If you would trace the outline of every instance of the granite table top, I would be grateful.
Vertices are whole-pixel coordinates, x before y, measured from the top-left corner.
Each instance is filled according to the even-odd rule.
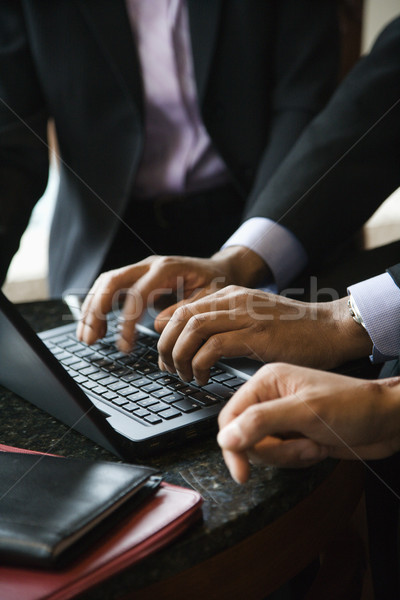
[[[251,479],[246,485],[240,486],[230,478],[214,436],[210,436],[200,440],[194,441],[175,450],[169,450],[161,455],[137,461],[162,470],[166,482],[196,489],[203,497],[203,520],[165,549],[150,557],[101,586],[107,598],[117,597],[123,590],[138,589],[188,568],[222,551],[261,529],[292,508],[309,494],[333,469],[337,462],[328,460],[305,470],[285,470],[268,467],[253,468]],[[80,434],[70,430],[57,420],[0,386],[0,443],[59,454],[63,456],[88,459],[119,460],[114,456]],[[35,331],[41,331],[64,324],[71,319],[68,309],[61,299],[17,305],[18,309]],[[86,593],[85,598],[96,598],[96,591]]]

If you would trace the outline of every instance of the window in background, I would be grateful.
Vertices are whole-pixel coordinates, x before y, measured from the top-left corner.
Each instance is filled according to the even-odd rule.
[[[47,277],[48,265],[48,250],[49,230],[57,194],[59,178],[57,165],[53,163],[50,168],[48,184],[45,192],[34,208],[27,228],[21,239],[20,247],[13,259],[8,272],[6,281],[3,287],[3,291],[12,302],[19,302],[46,299],[48,295]]]

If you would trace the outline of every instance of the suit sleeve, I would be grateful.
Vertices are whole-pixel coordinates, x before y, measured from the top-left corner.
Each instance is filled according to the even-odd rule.
[[[400,19],[398,18],[387,27],[378,39],[369,55],[361,60],[340,86],[327,106],[312,122],[303,133],[281,166],[266,186],[258,192],[246,218],[265,217],[277,222],[291,231],[303,245],[311,262],[321,257],[345,241],[360,228],[386,197],[400,185],[399,153],[400,127]]]
[[[328,101],[337,85],[339,66],[339,36],[337,0],[285,0],[276,3],[275,47],[273,58],[274,86],[272,96],[271,111],[272,117],[268,143],[258,169],[256,181],[249,203],[253,201],[257,191],[263,188],[289,151],[303,130],[313,117],[321,111]]]
[[[393,266],[387,269],[388,272],[397,286],[400,288],[400,263],[398,264]]]
[[[47,115],[29,48],[20,1],[2,0],[0,7],[0,215],[0,283],[4,280],[11,259],[18,247],[20,238],[27,224],[32,208],[45,189],[48,175],[48,157],[46,132]]]

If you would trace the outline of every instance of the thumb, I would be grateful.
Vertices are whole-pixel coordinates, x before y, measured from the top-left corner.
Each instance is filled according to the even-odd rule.
[[[168,307],[160,312],[157,316],[154,322],[154,327],[157,332],[161,334],[165,328],[172,316],[175,311],[181,304],[181,301]]]

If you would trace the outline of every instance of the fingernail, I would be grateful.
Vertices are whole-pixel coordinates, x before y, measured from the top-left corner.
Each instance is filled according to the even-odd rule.
[[[188,378],[187,376],[183,374],[178,371],[177,370],[177,374],[181,380],[187,383],[191,381],[191,377]]]
[[[239,427],[235,421],[233,421],[219,432],[217,436],[217,441],[220,446],[225,448],[230,448],[238,446],[240,444],[241,438]]]

